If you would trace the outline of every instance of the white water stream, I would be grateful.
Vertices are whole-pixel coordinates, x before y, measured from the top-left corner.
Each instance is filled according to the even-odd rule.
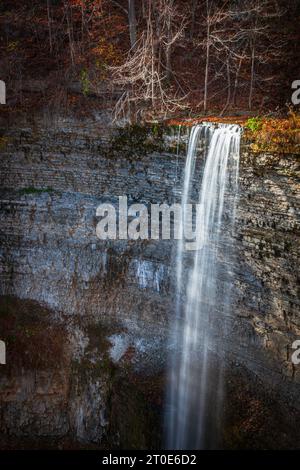
[[[219,447],[222,422],[222,412],[224,397],[224,388],[223,384],[224,372],[223,357],[220,346],[228,333],[226,325],[226,317],[230,304],[230,279],[227,272],[228,263],[226,249],[234,223],[236,199],[238,188],[240,129],[237,125],[221,125],[202,124],[193,127],[190,136],[184,175],[182,198],[183,217],[181,231],[185,226],[185,206],[190,200],[194,185],[199,185],[197,189],[199,208],[197,230],[197,249],[186,254],[184,237],[178,241],[176,261],[177,305],[177,317],[174,327],[175,346],[170,363],[170,381],[167,402],[167,448],[172,449],[207,449]],[[195,169],[198,163],[202,163],[202,176],[197,184]],[[198,146],[202,142],[204,148],[201,161],[197,162],[198,154]],[[223,297],[220,302],[220,291]],[[223,267],[220,273],[220,263]]]

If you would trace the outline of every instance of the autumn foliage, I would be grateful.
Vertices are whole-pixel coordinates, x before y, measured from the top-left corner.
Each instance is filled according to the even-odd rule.
[[[9,111],[47,110],[51,112],[89,113],[104,108],[114,109],[118,118],[147,119],[155,117],[192,116],[203,112],[209,115],[226,115],[242,111],[247,114],[282,113],[290,99],[292,81],[298,79],[297,45],[299,40],[299,2],[295,0],[237,0],[50,0],[3,0],[0,4],[0,63],[1,77],[7,84]]]

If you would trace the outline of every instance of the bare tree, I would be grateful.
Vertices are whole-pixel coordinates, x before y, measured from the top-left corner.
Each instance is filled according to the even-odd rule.
[[[177,19],[177,13],[174,9],[174,0],[161,0],[157,3],[148,2],[148,11],[146,21],[146,28],[137,40],[134,50],[129,52],[127,59],[121,66],[111,68],[113,75],[113,83],[123,88],[123,94],[116,104],[115,113],[116,118],[131,116],[131,120],[138,115],[143,114],[150,108],[158,113],[168,113],[183,106],[178,95],[178,91],[171,90],[168,84],[171,70],[171,48],[181,36],[185,26],[183,21],[175,23],[174,18]],[[161,59],[165,55],[165,62]]]
[[[213,81],[217,90],[217,83],[220,77],[227,85],[223,89],[226,93],[226,98],[222,113],[233,103],[235,104],[242,67],[250,66],[248,83],[247,87],[248,93],[248,106],[251,111],[255,87],[262,79],[265,81],[270,79],[266,69],[260,78],[258,71],[260,67],[271,63],[275,58],[280,59],[283,43],[276,33],[272,35],[272,22],[281,16],[283,12],[279,7],[276,0],[238,0],[234,2],[223,0],[216,2],[205,0],[205,22],[206,36],[200,43],[206,50],[205,59],[204,86],[203,108],[206,113],[209,96],[208,89],[211,75],[211,84]],[[237,23],[240,28],[235,28]]]
[[[234,62],[234,68],[235,66],[234,73],[234,82],[232,94],[232,102],[233,106],[237,106],[236,105],[237,94],[240,77],[240,73],[242,66],[243,63],[246,59],[246,47],[243,47],[237,61]]]
[[[130,39],[130,45],[132,50],[135,46],[137,41],[137,28],[136,7],[135,0],[128,0],[128,9],[125,8],[119,1],[113,0],[109,0],[111,3],[119,8],[125,13],[128,18],[129,33]],[[144,5],[142,5],[142,6],[144,10]]]
[[[223,32],[222,25],[229,19],[229,12],[224,9],[228,4],[228,0],[224,0],[217,3],[213,0],[205,0],[205,4],[203,7],[204,14],[205,38],[199,43],[205,50],[205,67],[204,78],[203,109],[205,113],[207,110],[209,94],[208,93],[209,77],[211,64],[216,62],[214,57],[212,57],[214,48],[219,53],[221,49],[223,49],[226,66],[229,59],[228,54],[230,49],[228,45],[223,37]],[[215,71],[215,77],[219,74]]]

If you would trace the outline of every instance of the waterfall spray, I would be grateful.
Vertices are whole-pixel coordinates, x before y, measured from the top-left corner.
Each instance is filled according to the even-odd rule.
[[[198,194],[200,208],[197,238],[197,249],[191,253],[186,253],[184,236],[178,241],[176,263],[176,280],[177,286],[176,309],[176,320],[173,333],[175,344],[170,362],[170,376],[167,400],[168,404],[166,417],[167,445],[168,449],[210,449],[219,447],[222,424],[222,410],[224,399],[224,343],[228,329],[228,313],[230,306],[230,287],[232,283],[228,269],[228,264],[235,213],[236,198],[238,190],[240,128],[235,125],[222,125],[203,124],[192,127],[190,136],[185,169],[182,196],[182,207],[185,208],[191,197],[196,176],[195,168],[198,162],[198,146],[202,141],[202,158],[199,163],[204,161]],[[185,223],[185,214],[183,213],[181,228],[183,234]]]

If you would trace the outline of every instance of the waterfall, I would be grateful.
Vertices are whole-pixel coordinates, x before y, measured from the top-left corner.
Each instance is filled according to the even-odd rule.
[[[192,127],[190,136],[184,175],[182,202],[183,215],[181,225],[182,238],[178,241],[176,261],[176,281],[177,285],[176,308],[177,314],[172,337],[173,342],[167,399],[166,425],[167,449],[210,449],[219,447],[222,428],[222,411],[224,400],[224,357],[226,336],[229,332],[230,292],[232,283],[229,262],[232,255],[232,236],[234,225],[236,198],[238,190],[240,128],[235,125],[224,125],[203,124]],[[197,229],[197,250],[187,251],[184,237],[186,220],[186,204],[193,200],[195,190],[198,198]]]

